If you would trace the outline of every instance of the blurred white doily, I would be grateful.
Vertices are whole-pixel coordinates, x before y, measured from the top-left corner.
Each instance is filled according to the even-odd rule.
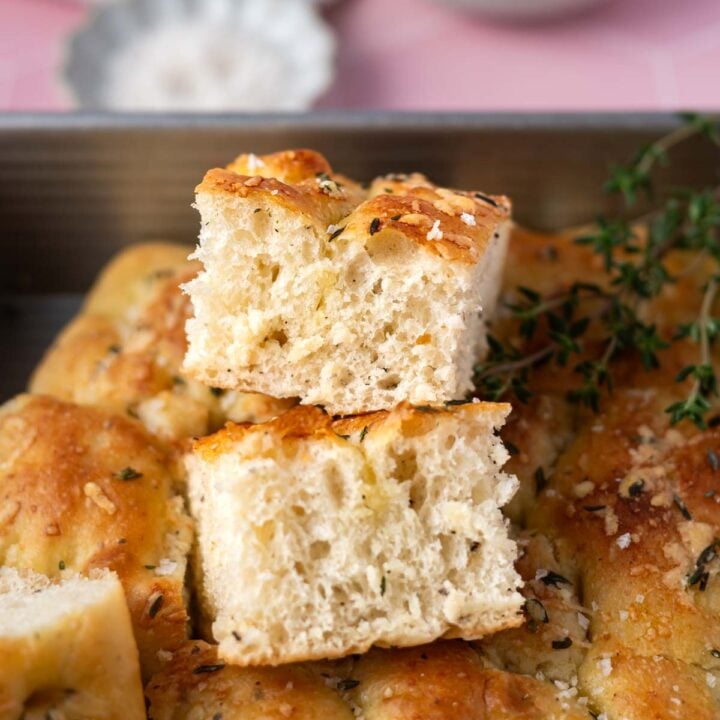
[[[71,39],[64,70],[64,80],[77,105],[88,108],[128,111],[233,111],[302,110],[310,106],[329,86],[333,73],[334,36],[309,0],[110,0],[95,10],[89,24]]]

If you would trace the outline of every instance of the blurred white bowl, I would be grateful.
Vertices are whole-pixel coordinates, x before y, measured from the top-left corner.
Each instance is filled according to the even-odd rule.
[[[88,25],[73,37],[69,45],[64,71],[64,80],[76,105],[87,108],[132,111],[233,111],[302,110],[308,107],[329,87],[333,74],[334,36],[308,0],[126,0],[103,5],[95,10]]]
[[[489,16],[509,20],[533,20],[559,16],[587,9],[605,2],[607,0],[435,0],[442,3],[470,9]]]

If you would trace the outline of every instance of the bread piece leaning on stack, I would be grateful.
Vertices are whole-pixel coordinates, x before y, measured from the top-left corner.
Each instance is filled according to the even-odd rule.
[[[297,408],[266,425],[233,425],[196,443],[187,463],[191,509],[197,521],[203,610],[211,618],[221,657],[238,665],[275,664],[318,658],[330,658],[366,651],[371,645],[406,646],[429,642],[441,636],[471,639],[521,623],[522,596],[515,590],[520,582],[513,566],[516,551],[500,509],[515,492],[516,479],[500,471],[508,456],[495,432],[509,411],[507,404],[472,403],[441,409],[400,407],[392,411],[334,421],[317,408]]]
[[[13,720],[20,718],[101,718],[105,720],[139,720],[146,718],[137,650],[122,586],[114,574],[97,572],[91,579],[74,576],[55,584],[42,575],[0,567],[0,720]]]
[[[197,190],[197,205],[203,221],[196,255],[204,267],[186,286],[195,311],[187,326],[189,345],[183,366],[188,375],[210,386],[266,393],[278,397],[300,397],[303,403],[323,405],[330,413],[344,415],[392,408],[404,400],[416,405],[464,398],[472,387],[472,367],[485,342],[484,322],[493,311],[498,291],[510,210],[507,198],[438,188],[420,174],[377,179],[366,196],[354,183],[334,174],[323,157],[305,150],[262,157],[243,156],[228,168],[209,171]]]

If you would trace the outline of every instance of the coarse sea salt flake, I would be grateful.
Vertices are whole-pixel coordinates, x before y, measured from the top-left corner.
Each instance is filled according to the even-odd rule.
[[[625,533],[617,538],[616,543],[620,549],[626,549],[631,543],[631,537],[630,533]]]
[[[159,576],[168,576],[174,574],[178,566],[177,562],[172,561],[166,558],[162,558],[157,568],[155,568],[155,574]]]
[[[443,236],[443,232],[440,229],[440,221],[436,220],[433,224],[431,230],[427,232],[426,239],[429,241],[442,240]]]
[[[610,657],[603,657],[598,661],[598,665],[603,675],[603,676],[607,677],[611,674],[612,670],[612,662]]]

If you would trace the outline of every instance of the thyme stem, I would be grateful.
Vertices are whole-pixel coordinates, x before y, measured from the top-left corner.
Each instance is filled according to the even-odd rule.
[[[672,148],[693,136],[702,132],[702,128],[696,124],[692,123],[688,123],[681,126],[664,137],[653,143],[650,147],[653,151],[644,153],[637,165],[637,169],[641,174],[646,174],[651,170],[658,158],[664,155]]]
[[[712,360],[710,352],[710,340],[708,330],[708,325],[711,318],[711,312],[714,301],[718,291],[718,283],[716,278],[712,278],[708,284],[704,295],[699,315],[698,323],[699,327],[700,353],[700,361],[702,365],[712,365]],[[701,380],[696,377],[690,397],[693,400],[699,397],[702,387]]]
[[[512,361],[498,363],[484,369],[476,376],[477,380],[481,380],[490,375],[495,375],[512,374],[524,368],[535,365],[551,355],[555,351],[557,344],[553,342],[534,353]]]

